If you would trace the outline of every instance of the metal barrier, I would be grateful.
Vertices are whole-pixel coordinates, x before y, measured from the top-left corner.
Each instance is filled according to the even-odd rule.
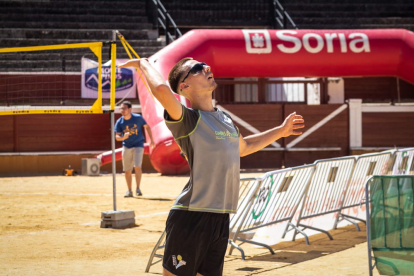
[[[303,166],[269,172],[261,177],[256,178],[256,180],[251,186],[244,201],[239,204],[237,216],[232,222],[230,230],[231,235],[229,242],[232,246],[229,253],[230,255],[234,247],[240,251],[244,261],[244,252],[240,245],[244,243],[250,243],[256,245],[265,247],[274,255],[272,248],[266,244],[258,242],[252,240],[256,231],[260,228],[282,222],[287,222],[285,230],[281,235],[284,237],[290,226],[299,231],[291,222],[295,214],[305,192],[310,182],[315,166],[312,164]],[[241,241],[241,244],[236,244],[237,241]]]
[[[358,156],[354,170],[348,186],[345,199],[341,207],[337,221],[335,224],[334,230],[340,221],[345,220],[355,225],[358,231],[360,231],[358,224],[354,220],[366,223],[364,219],[357,217],[359,208],[357,208],[357,214],[355,215],[344,214],[345,210],[350,208],[363,206],[365,197],[364,196],[364,190],[366,181],[373,175],[386,175],[395,151],[391,151],[386,151],[378,153],[366,154]]]
[[[345,157],[315,161],[315,170],[309,187],[304,197],[304,201],[301,208],[297,222],[295,232],[292,239],[295,240],[297,234],[300,233],[305,237],[307,244],[309,244],[308,236],[302,231],[306,229],[312,229],[326,234],[331,240],[333,239],[329,232],[323,229],[317,228],[308,224],[304,224],[302,220],[310,219],[333,213],[338,213],[341,209],[346,192],[349,180],[351,177],[356,161],[355,157],[351,156],[349,157]],[[299,232],[299,227],[304,227],[300,230]],[[336,220],[334,225],[336,225]]]
[[[414,174],[414,148],[395,150],[378,153],[321,160],[317,160],[314,164],[268,172],[261,177],[241,179],[239,190],[239,199],[237,213],[230,217],[230,235],[229,242],[231,246],[229,254],[235,249],[239,250],[244,261],[245,255],[241,245],[247,243],[265,247],[273,254],[275,253],[270,246],[253,240],[257,229],[286,221],[281,239],[290,231],[294,231],[293,240],[295,240],[297,234],[302,234],[305,238],[307,244],[309,244],[308,236],[303,230],[310,229],[324,233],[332,240],[333,238],[327,230],[304,224],[303,220],[319,217],[329,214],[337,214],[333,222],[333,229],[336,229],[339,222],[345,220],[355,225],[358,231],[360,231],[358,224],[354,220],[365,222],[366,220],[344,213],[351,208],[364,206],[364,185],[372,175],[386,174],[388,172]],[[155,246],[150,256],[145,272],[148,272],[151,266],[161,261],[164,255],[156,253],[165,247],[166,232],[164,231]],[[297,213],[298,214],[297,223],[291,223]],[[161,258],[153,263],[154,257]]]
[[[165,230],[164,230],[155,246],[154,247],[149,259],[145,272],[148,273],[150,269],[150,267],[162,261],[163,257],[163,255],[161,254],[157,254],[157,251],[165,248],[166,233]],[[155,257],[159,258],[157,261],[153,262],[153,258]]]
[[[232,246],[230,249],[229,254],[231,255],[234,248],[238,249],[240,251],[243,261],[245,258],[244,251],[239,248],[231,239],[232,236],[234,236],[234,229],[240,226],[242,222],[243,217],[251,204],[252,199],[257,192],[257,190],[260,188],[261,182],[260,176],[259,178],[245,178],[240,180],[239,200],[238,203],[237,213],[232,215],[230,219],[230,233],[229,242]],[[269,250],[272,252],[272,249]]]
[[[365,186],[367,229],[368,261],[369,267],[369,275],[371,276],[373,268],[376,266],[381,275],[412,275],[414,268],[414,264],[412,255],[414,254],[414,243],[413,239],[414,231],[414,176],[400,175],[395,176],[374,176],[369,179]],[[376,264],[372,265],[372,258],[375,258]],[[374,254],[372,257],[371,248]]]
[[[400,149],[395,152],[395,159],[391,172],[392,175],[414,175],[414,148],[407,148],[403,149]]]

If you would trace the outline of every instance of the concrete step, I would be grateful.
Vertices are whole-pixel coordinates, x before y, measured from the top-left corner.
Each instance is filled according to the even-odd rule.
[[[4,54],[0,53],[0,60],[16,61],[21,60],[26,61],[49,60],[62,60],[64,57],[67,61],[69,60],[80,61],[82,57],[96,60],[96,55],[87,49],[84,49],[84,51],[79,53],[61,52],[54,51],[52,52],[48,51],[47,53],[39,52],[10,53]],[[153,48],[143,47],[141,48],[134,49],[139,55],[147,58],[149,53],[151,55],[162,49],[161,47]],[[128,54],[124,51],[118,51],[116,55],[118,59],[122,58],[127,59],[129,58]],[[103,58],[105,61],[109,59],[109,55],[108,50],[103,50]]]
[[[150,23],[136,23],[114,22],[79,22],[75,21],[71,22],[51,22],[29,21],[8,21],[6,22],[0,22],[1,26],[4,28],[20,28],[43,29],[84,29],[82,30],[91,29],[128,29],[137,30],[152,29],[153,25]]]
[[[300,26],[306,24],[310,24],[314,23],[317,24],[336,25],[340,24],[359,25],[380,25],[384,24],[388,25],[392,25],[395,27],[400,26],[398,25],[414,24],[414,18],[390,18],[392,17],[384,18],[342,18],[311,18],[294,18],[294,22]]]
[[[86,30],[72,29],[46,29],[16,28],[10,29],[0,29],[0,38],[32,38],[41,40],[42,39],[78,39],[89,40],[93,39],[100,40],[112,40],[112,30],[117,28],[109,29],[90,29]],[[136,30],[118,29],[126,38],[139,39],[148,39],[148,32],[144,30]]]
[[[0,38],[0,48],[5,48],[24,47],[33,46],[52,45],[73,44],[95,42],[103,42],[103,40],[91,39],[46,39],[38,40],[40,39],[10,38]],[[164,45],[161,41],[153,40],[127,40],[128,42],[133,48],[138,47],[159,47]],[[123,47],[120,41],[117,41],[117,48],[123,48]],[[104,46],[103,48],[105,49],[108,47]]]
[[[43,8],[47,9],[56,8],[65,9],[69,8],[74,9],[72,8],[87,10],[91,12],[95,11],[99,11],[101,9],[146,9],[146,0],[130,1],[108,1],[96,0],[94,1],[42,1],[44,2],[36,1],[0,1],[0,9],[5,8],[12,8],[16,9],[23,8]]]
[[[80,62],[81,58],[85,57],[96,60],[97,59],[94,53],[86,48],[82,48],[75,51],[75,49],[65,50],[41,51],[29,52],[22,52],[0,53],[0,62],[7,61],[23,61],[28,63],[33,62],[45,60],[57,60],[61,61],[64,57],[68,61]],[[164,47],[160,46],[152,46],[150,47],[134,47],[134,49],[140,57],[148,57],[154,54],[159,51]],[[123,48],[117,48],[117,58],[130,58],[126,52]],[[109,48],[103,48],[102,53],[103,63],[109,59]]]
[[[176,23],[179,27],[181,32],[184,34],[189,31],[193,29],[271,29],[271,22],[263,21],[250,22],[242,21],[236,21],[214,22],[202,22],[186,21],[184,22]],[[164,31],[160,34],[164,35]]]
[[[202,24],[207,23],[211,24],[211,23],[219,25],[223,22],[232,22],[237,21],[244,22],[245,25],[247,25],[251,22],[268,22],[270,19],[268,11],[264,10],[260,12],[254,13],[247,11],[233,12],[229,10],[223,10],[215,12],[206,11],[202,10],[194,10],[190,12],[183,10],[177,10],[175,11],[171,11],[170,13],[175,22],[178,24],[185,22],[201,23]]]
[[[0,61],[3,60],[56,60],[54,59],[62,60],[63,56],[67,60],[74,60],[79,61],[83,56],[94,59],[95,55],[87,48],[72,48],[74,49],[55,50],[28,52],[22,52],[0,53]],[[161,50],[165,46],[162,46],[162,42],[152,41],[148,41],[144,43],[140,41],[135,42],[131,40],[130,45],[140,57],[148,57]],[[14,48],[20,46],[24,46],[16,42],[13,46],[14,39],[0,39],[0,45],[5,46],[4,48]],[[117,58],[129,58],[123,46],[118,43],[117,48]],[[102,49],[102,55],[104,60],[109,58],[109,46],[104,46]],[[38,46],[39,41],[31,40],[34,45],[23,45],[26,46]],[[54,45],[52,44],[44,44],[47,45]],[[5,41],[9,43],[4,43]]]
[[[114,22],[121,23],[147,23],[149,19],[145,16],[129,16],[123,15],[111,16],[91,14],[48,14],[40,13],[20,14],[10,13],[8,14],[2,14],[1,17],[0,22],[17,22],[26,21],[49,22],[53,22],[59,24],[65,22],[74,22],[97,23],[110,23]]]
[[[354,11],[350,12],[334,11],[327,12],[323,11],[302,11],[292,10],[288,12],[291,17],[295,19],[308,17],[321,18],[328,18],[326,17],[337,18],[341,17],[348,18],[359,18],[382,17],[413,17],[412,13],[408,13],[405,11],[399,11],[395,12],[389,11],[378,12],[372,11]]]
[[[342,0],[338,1],[326,0],[290,0],[288,1],[284,1],[284,6],[288,4],[332,4],[336,2],[336,3],[341,4],[355,4],[358,2],[354,0]],[[366,4],[374,4],[378,5],[379,4],[387,4],[400,5],[409,3],[409,1],[405,0],[395,0],[391,1],[387,0],[364,0],[363,3]]]
[[[96,9],[84,9],[70,6],[62,8],[56,7],[46,7],[48,8],[40,7],[28,7],[24,6],[19,8],[11,7],[0,7],[0,14],[44,14],[65,15],[69,14],[82,15],[96,15],[107,16],[108,18],[118,16],[146,16],[147,13],[145,8],[136,8],[132,7],[120,8],[121,7],[113,8],[109,8],[106,6],[98,10]]]
[[[301,4],[295,3],[297,4],[288,3],[283,6],[288,12],[293,11],[324,11],[328,13],[332,11],[337,12],[349,12],[353,11],[358,12],[365,11],[374,13],[383,12],[405,12],[408,14],[413,14],[414,8],[414,2],[402,5],[382,4],[384,5],[372,4],[361,4],[361,2],[354,1],[356,2],[352,4]]]
[[[352,25],[350,26],[349,24],[345,25],[335,25],[317,24],[306,24],[302,25],[299,25],[300,29],[389,29],[397,28],[400,29],[406,29],[412,31],[414,31],[414,26],[413,24],[405,25],[397,25],[399,26],[392,25],[382,24],[384,25],[378,24],[372,24],[356,25]]]
[[[207,1],[200,2],[194,1],[163,1],[163,5],[164,5],[168,12],[179,10],[191,10],[189,11],[198,10],[208,10],[218,12],[222,10],[238,11],[242,10],[257,11],[255,10],[262,11],[260,10],[268,11],[270,7],[269,1],[265,0],[257,0],[255,1]]]
[[[25,60],[0,60],[0,72],[59,72],[63,71],[68,72],[81,72],[81,59],[77,60],[65,60],[65,67],[63,64],[62,60],[29,60],[31,61]],[[154,53],[143,53],[142,56],[150,56]],[[65,70],[62,69],[64,66]]]

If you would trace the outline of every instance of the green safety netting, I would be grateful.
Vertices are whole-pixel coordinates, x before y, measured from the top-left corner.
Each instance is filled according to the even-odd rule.
[[[414,275],[414,176],[374,176],[369,185],[370,191],[370,234],[371,246],[376,263],[376,267],[381,275]]]

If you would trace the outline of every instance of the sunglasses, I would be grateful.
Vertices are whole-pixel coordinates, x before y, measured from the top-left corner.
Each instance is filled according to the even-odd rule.
[[[202,63],[198,63],[193,66],[188,72],[182,81],[183,83],[187,77],[188,77],[190,73],[194,75],[195,74],[196,74],[202,71],[207,64],[203,62]]]

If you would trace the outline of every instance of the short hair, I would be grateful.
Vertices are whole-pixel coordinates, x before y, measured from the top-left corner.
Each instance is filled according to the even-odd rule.
[[[129,107],[127,108],[131,108],[132,106],[132,105],[130,101],[124,101],[123,100],[122,105],[125,105]]]
[[[194,58],[186,57],[177,62],[174,66],[169,73],[168,77],[168,81],[172,90],[176,93],[181,94],[177,91],[179,91],[178,87],[180,82],[180,80],[183,75],[185,71],[185,69],[183,66],[184,63],[188,61],[193,59]]]

